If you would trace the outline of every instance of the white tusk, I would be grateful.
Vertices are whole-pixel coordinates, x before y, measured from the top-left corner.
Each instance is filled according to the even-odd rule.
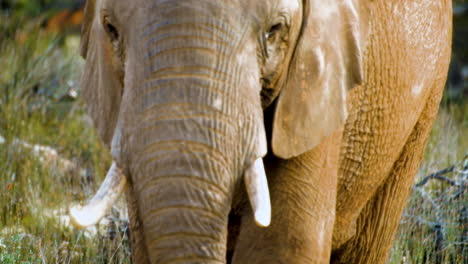
[[[258,158],[251,167],[247,169],[244,175],[244,180],[246,187],[248,195],[254,215],[257,226],[266,227],[270,225],[271,219],[271,209],[270,198],[266,175],[262,158]]]
[[[96,194],[88,204],[84,207],[78,206],[70,208],[70,221],[75,228],[82,229],[94,225],[102,219],[107,212],[112,206],[123,191],[126,184],[126,177],[118,167],[114,161],[108,172],[104,181]]]

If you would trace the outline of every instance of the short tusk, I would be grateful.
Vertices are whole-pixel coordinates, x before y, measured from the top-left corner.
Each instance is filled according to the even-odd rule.
[[[108,172],[105,179],[97,193],[85,207],[78,206],[70,208],[70,219],[72,224],[75,228],[82,229],[94,225],[101,220],[112,206],[123,191],[126,184],[126,177],[118,167],[114,161]]]
[[[254,163],[245,173],[244,178],[245,183],[248,195],[254,214],[255,220],[258,226],[265,227],[269,226],[271,219],[271,209],[270,198],[266,175],[262,158],[258,158]]]

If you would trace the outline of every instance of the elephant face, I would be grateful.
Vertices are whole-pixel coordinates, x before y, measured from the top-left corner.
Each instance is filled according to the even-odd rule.
[[[318,144],[321,140],[343,124],[346,116],[345,101],[346,91],[361,80],[359,19],[352,0],[254,0],[247,1],[177,0],[87,0],[81,50],[86,62],[82,83],[83,94],[91,116],[104,142],[111,146],[113,157],[129,176],[137,203],[138,218],[142,225],[149,255],[155,263],[177,259],[210,259],[223,261],[225,253],[227,219],[233,195],[243,176],[248,182],[249,168],[262,165],[256,162],[267,153],[267,145],[262,110],[271,104],[275,107],[271,147],[274,154],[282,158],[297,156]],[[258,189],[248,193],[254,198]]]
[[[166,36],[174,39],[174,46],[189,39],[195,39],[204,44],[219,49],[229,40],[237,40],[229,45],[239,45],[231,55],[242,68],[242,74],[247,75],[240,80],[245,83],[236,87],[243,96],[243,100],[252,99],[260,102],[264,109],[279,96],[273,140],[273,150],[277,156],[287,158],[301,154],[315,145],[325,136],[342,124],[346,114],[344,100],[348,89],[361,81],[360,21],[353,2],[349,0],[333,1],[234,1],[228,4],[192,1],[182,4],[175,1],[135,1],[129,5],[126,1],[112,0],[88,0],[81,49],[82,56],[88,58],[83,79],[83,91],[92,117],[104,142],[110,143],[117,121],[124,87],[135,90],[134,86],[141,86],[141,75],[150,74],[157,69],[146,69],[143,61],[162,45],[160,39]],[[167,36],[176,26],[185,31],[181,22],[190,20],[193,15],[195,36]],[[156,37],[158,24],[171,23],[164,30],[164,36]],[[226,42],[202,38],[215,34]],[[202,16],[210,21],[196,23]],[[223,60],[220,53],[216,51],[217,61]],[[184,17],[178,19],[175,14]],[[172,22],[167,21],[173,15]],[[260,92],[261,98],[256,97]]]

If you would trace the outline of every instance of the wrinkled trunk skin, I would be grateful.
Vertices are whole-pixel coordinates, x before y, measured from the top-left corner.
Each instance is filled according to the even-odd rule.
[[[137,208],[133,210],[135,226],[141,225],[132,239],[139,252],[137,258],[149,258],[150,263],[224,263],[226,259],[227,221],[234,189],[239,185],[244,167],[245,153],[251,149],[252,139],[241,136],[254,134],[253,126],[244,113],[253,112],[249,103],[239,103],[238,86],[242,85],[241,65],[235,57],[238,38],[230,37],[236,33],[227,24],[207,15],[199,8],[189,8],[187,2],[166,1],[145,12],[152,15],[140,34],[143,39],[132,43],[139,43],[142,61],[144,75],[134,77],[133,96],[130,103],[135,111],[127,121],[130,125],[128,159],[133,200]],[[144,259],[133,259],[137,264]]]

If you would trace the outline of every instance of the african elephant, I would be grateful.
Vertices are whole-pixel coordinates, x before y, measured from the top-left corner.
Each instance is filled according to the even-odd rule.
[[[451,46],[451,1],[277,0],[218,1],[214,0],[87,0],[80,53],[87,59],[82,81],[82,92],[95,125],[103,141],[110,147],[114,162],[100,191],[87,207],[71,211],[76,224],[82,226],[96,223],[116,197],[114,187],[121,191],[126,184],[134,263],[384,263],[416,172],[436,113],[446,78]]]

